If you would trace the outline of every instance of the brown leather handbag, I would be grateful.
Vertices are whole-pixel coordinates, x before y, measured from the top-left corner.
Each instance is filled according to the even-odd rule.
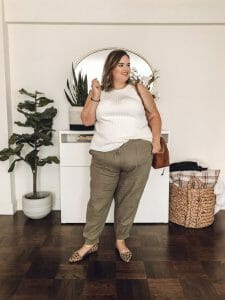
[[[153,154],[152,167],[156,169],[161,168],[163,168],[169,166],[169,153],[167,145],[163,137],[160,137],[160,142],[161,148],[160,152],[156,153]],[[137,82],[134,84],[137,92],[142,101],[145,110],[144,102],[138,90],[137,86]],[[148,125],[150,128],[151,131],[151,126],[150,126],[149,121],[147,117],[146,115],[146,117],[148,122]]]
[[[169,166],[169,153],[166,142],[165,141],[162,136],[161,138],[160,136],[160,142],[161,148],[160,152],[155,153],[153,154],[152,167],[156,169],[161,168],[163,168]]]

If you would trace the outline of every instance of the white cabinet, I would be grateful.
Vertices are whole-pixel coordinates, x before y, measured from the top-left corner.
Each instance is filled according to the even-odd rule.
[[[91,156],[89,153],[91,139],[93,135],[93,131],[59,131],[60,149],[60,182],[61,204],[61,223],[86,223],[86,210],[90,195],[90,170]],[[134,221],[134,223],[168,223],[169,195],[169,167],[162,169],[157,169],[151,168],[150,175],[140,202]],[[106,222],[111,224],[114,220],[114,200],[113,200]],[[162,131],[162,134],[167,142],[169,141],[169,131]]]

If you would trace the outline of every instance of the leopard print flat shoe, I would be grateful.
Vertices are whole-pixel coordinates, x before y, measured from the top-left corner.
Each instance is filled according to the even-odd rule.
[[[88,250],[82,257],[79,253],[78,250],[74,251],[70,258],[69,257],[69,262],[72,263],[78,262],[82,260],[89,254],[96,252],[98,250],[98,246],[96,243],[95,246],[94,244],[90,250]]]
[[[122,249],[121,253],[116,246],[116,249],[118,252],[121,259],[125,262],[130,262],[130,261],[132,257],[132,252],[129,250],[127,250],[123,251]]]

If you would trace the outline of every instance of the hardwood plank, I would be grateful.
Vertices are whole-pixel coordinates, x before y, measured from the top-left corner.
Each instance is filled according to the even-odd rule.
[[[21,281],[21,277],[17,277],[11,276],[10,277],[0,278],[0,299],[6,299],[10,297],[15,293],[17,288],[19,285]]]
[[[48,293],[47,298],[49,300],[49,299],[54,300],[63,300],[61,299],[70,300],[81,299],[82,293],[84,286],[84,280],[76,279],[64,279],[62,280],[58,279],[54,279],[51,288]]]
[[[24,278],[20,283],[14,295],[13,296],[13,300],[21,299],[47,299],[47,297],[50,291],[53,281],[53,279],[30,279]]]
[[[210,280],[214,283],[221,283],[225,284],[225,261],[203,261],[202,264],[207,275]]]
[[[84,286],[82,295],[85,296],[90,296],[94,295],[101,296],[115,296],[116,294],[116,287],[115,280],[87,280],[84,282]]]
[[[144,262],[146,273],[147,278],[176,278],[177,276],[175,271],[173,262],[169,261],[146,261]]]
[[[171,299],[176,300],[181,299],[185,299],[185,298],[182,287],[179,280],[174,278],[170,279],[168,278],[166,278],[161,279],[148,279],[148,281],[150,292],[154,300],[155,299]],[[192,298],[188,298],[186,299],[190,299]]]
[[[225,283],[213,283],[213,285],[219,297],[218,299],[225,299]]]
[[[124,299],[135,300],[139,299],[144,300],[148,300],[153,299],[151,296],[149,289],[147,280],[143,279],[124,279],[120,280],[116,280],[117,294],[117,299]]]
[[[181,279],[180,282],[183,288],[184,294],[187,299],[206,300],[216,300],[218,296],[218,295],[215,288],[212,283],[208,279],[204,278],[200,278],[194,277],[196,278],[191,278]]]
[[[64,264],[60,264],[56,273],[55,278],[56,279],[86,279],[87,277],[87,265],[77,264],[70,264],[66,263]]]
[[[132,261],[128,264],[123,262],[124,261],[120,261],[116,262],[116,279],[146,279],[147,277],[145,270],[145,267],[143,261]]]
[[[97,261],[90,261],[88,265],[87,272],[87,278],[89,281],[94,280],[94,281],[99,280],[106,279],[104,280],[114,279],[115,277],[116,270],[116,266],[115,262],[111,261],[101,261],[95,260]]]

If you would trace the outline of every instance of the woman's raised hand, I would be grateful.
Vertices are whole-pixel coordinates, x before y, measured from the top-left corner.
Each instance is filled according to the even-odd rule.
[[[96,78],[92,80],[92,85],[91,83],[92,91],[92,97],[95,99],[100,99],[101,91],[101,87],[100,82],[96,79],[98,78]]]

